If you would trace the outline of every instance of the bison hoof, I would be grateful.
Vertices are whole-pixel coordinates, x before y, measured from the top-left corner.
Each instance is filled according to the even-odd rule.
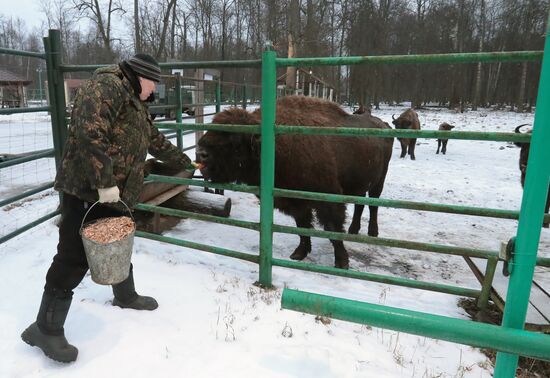
[[[349,260],[346,259],[345,261],[341,261],[337,260],[335,262],[335,267],[337,268],[344,269],[348,270],[349,268]]]
[[[295,251],[290,255],[290,259],[295,260],[302,260],[308,255],[308,251],[301,247],[297,247]]]
[[[351,234],[358,234],[360,229],[360,226],[357,226],[353,224],[351,224],[348,230],[348,233]]]
[[[414,156],[411,156],[411,160],[416,160]]]
[[[369,228],[368,235],[373,237],[377,237],[379,233],[378,230],[370,230]]]

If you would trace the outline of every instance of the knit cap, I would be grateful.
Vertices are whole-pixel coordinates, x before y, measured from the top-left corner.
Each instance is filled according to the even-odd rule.
[[[161,72],[160,67],[156,60],[151,56],[147,54],[141,53],[136,54],[127,61],[127,63],[135,73],[138,76],[140,76],[158,83],[160,80],[160,76]]]

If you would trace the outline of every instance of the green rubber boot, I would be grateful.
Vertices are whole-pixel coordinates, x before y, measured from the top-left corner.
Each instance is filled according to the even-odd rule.
[[[114,297],[112,304],[122,308],[128,308],[138,310],[146,310],[150,311],[154,310],[158,307],[158,303],[154,298],[146,296],[141,296],[136,293],[134,284],[133,273],[133,266],[131,265],[128,278],[121,282],[112,286]]]
[[[78,353],[78,349],[69,343],[64,335],[64,325],[72,300],[72,291],[59,291],[55,290],[51,292],[44,291],[36,322],[32,323],[21,335],[24,342],[30,345],[39,347],[47,357],[59,362],[68,363],[76,360]]]

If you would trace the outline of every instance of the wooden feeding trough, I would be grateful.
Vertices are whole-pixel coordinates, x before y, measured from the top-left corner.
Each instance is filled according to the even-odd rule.
[[[152,182],[145,182],[137,202],[151,205],[204,214],[214,215],[224,217],[229,217],[231,209],[231,199],[225,197],[221,195],[208,193],[201,190],[190,190],[187,185],[180,185],[150,181]],[[140,230],[159,234],[174,227],[182,218],[137,210],[135,216],[137,227]],[[181,178],[192,178],[193,171],[181,170],[183,171],[175,171],[164,164],[152,159],[147,161],[147,165],[146,170],[153,174],[169,176]]]

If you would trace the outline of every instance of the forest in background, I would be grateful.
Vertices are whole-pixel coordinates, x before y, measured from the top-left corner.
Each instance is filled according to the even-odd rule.
[[[543,49],[550,0],[235,0],[86,0],[40,0],[45,20],[40,28],[28,29],[23,18],[9,18],[0,14],[0,47],[43,52],[42,38],[50,28],[60,29],[62,37],[64,63],[75,64],[113,63],[137,52],[147,52],[161,61],[190,61],[260,59],[266,41],[271,41],[279,57],[357,56],[537,50]],[[394,103],[410,101],[416,106],[436,105],[459,109],[493,106],[499,108],[508,107],[516,111],[529,111],[535,103],[541,63],[521,63],[398,65],[385,66],[311,67],[313,73],[334,87],[337,101],[361,103],[375,107],[381,102]],[[40,60],[0,54],[0,66],[36,81]],[[260,76],[258,69],[223,69],[223,80],[259,84]],[[294,72],[289,69],[287,86],[291,88]]]

